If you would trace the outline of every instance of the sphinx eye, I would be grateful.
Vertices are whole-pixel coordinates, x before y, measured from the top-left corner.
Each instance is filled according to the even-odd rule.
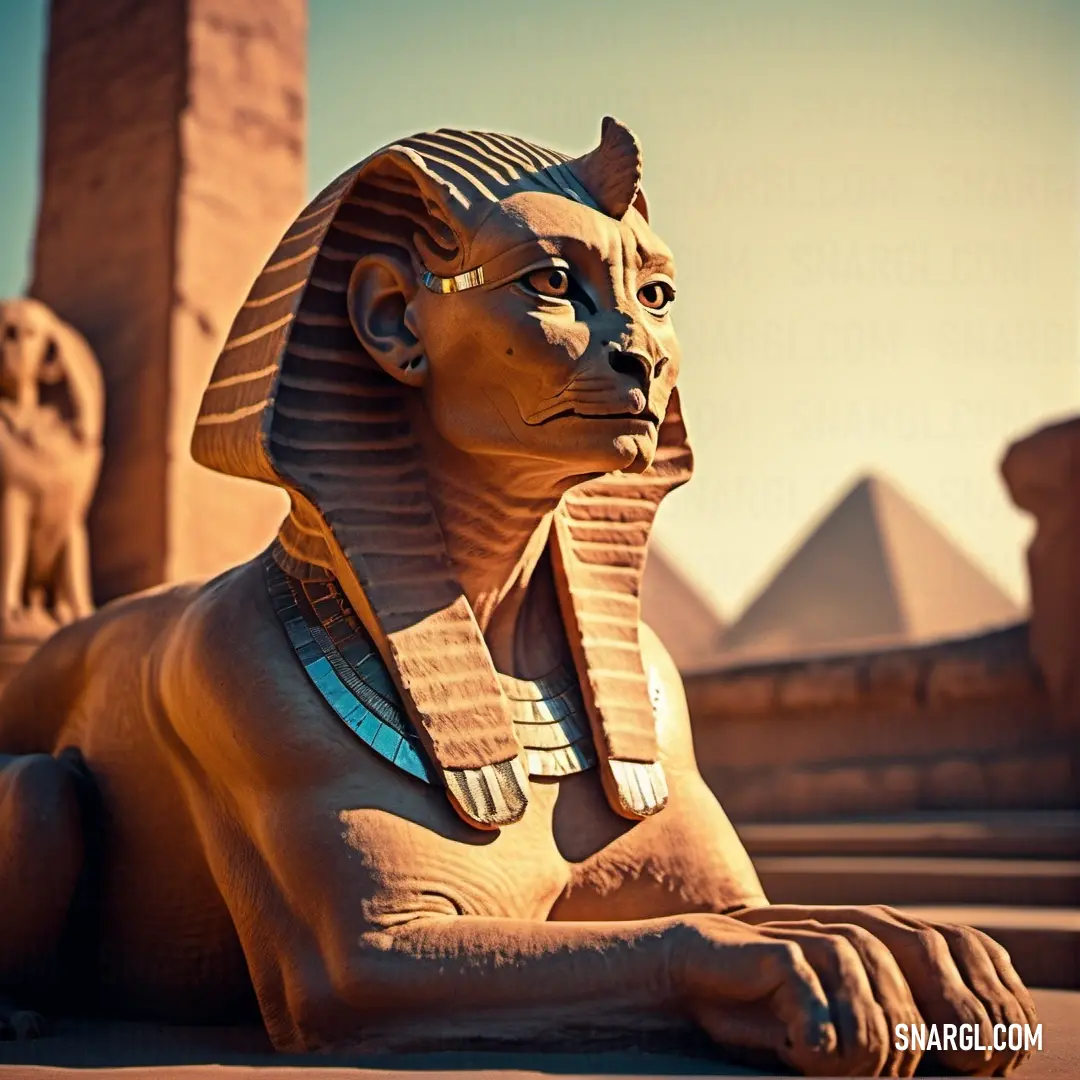
[[[565,300],[574,305],[580,305],[589,313],[596,314],[597,306],[590,295],[566,268],[555,266],[549,266],[526,272],[516,283],[530,293],[548,298]]]
[[[565,269],[554,267],[549,267],[533,271],[525,276],[524,282],[531,290],[542,295],[557,298],[567,298],[571,291],[571,280]]]
[[[675,297],[675,290],[668,282],[659,280],[646,283],[638,291],[637,296],[640,303],[647,309],[655,314],[663,314],[674,301]]]

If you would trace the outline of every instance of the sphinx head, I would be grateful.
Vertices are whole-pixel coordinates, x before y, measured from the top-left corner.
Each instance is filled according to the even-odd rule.
[[[315,565],[334,574],[397,681],[404,702],[464,817],[483,827],[516,819],[525,805],[523,793],[502,789],[508,815],[470,805],[473,780],[518,760],[520,750],[495,668],[448,551],[433,500],[428,436],[443,440],[435,449],[475,456],[497,482],[498,469],[550,481],[560,497],[551,514],[550,564],[601,758],[612,763],[603,780],[615,812],[634,818],[654,813],[665,800],[652,701],[638,645],[640,583],[652,521],[664,494],[688,479],[693,465],[675,386],[680,357],[671,319],[674,269],[670,253],[649,227],[638,144],[626,127],[607,119],[598,148],[577,160],[506,135],[446,130],[416,135],[379,150],[334,181],[295,219],[257,279],[234,322],[203,399],[192,442],[195,460],[218,471],[284,486],[293,501],[272,556],[291,573],[303,576]],[[632,766],[655,771],[655,783],[631,782]]]
[[[643,472],[655,458],[660,430],[679,369],[679,349],[671,318],[675,270],[671,253],[650,227],[640,189],[640,150],[630,131],[609,118],[599,148],[575,161],[506,140],[462,132],[440,132],[401,143],[356,186],[351,199],[357,230],[370,230],[371,246],[354,264],[347,288],[348,320],[366,351],[388,376],[418,391],[426,417],[441,438],[461,451],[487,458],[493,466],[525,458],[562,479],[620,471]],[[408,213],[411,227],[390,244],[376,221],[387,212]]]

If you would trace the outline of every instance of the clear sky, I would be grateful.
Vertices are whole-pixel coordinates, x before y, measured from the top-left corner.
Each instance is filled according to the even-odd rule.
[[[311,0],[309,184],[313,191],[378,145],[412,131],[443,125],[507,130],[576,153],[592,146],[605,112],[631,124],[645,148],[645,181],[655,224],[680,261],[677,319],[684,347],[684,398],[698,462],[697,477],[661,513],[660,540],[731,616],[771,572],[799,531],[862,470],[881,470],[918,501],[1017,598],[1027,594],[1022,555],[1030,524],[1009,506],[996,467],[1008,439],[1080,406],[1080,4],[1059,0],[698,0],[547,0],[542,4],[488,0]],[[0,0],[0,296],[25,287],[36,197],[40,85],[45,19],[44,0]]]

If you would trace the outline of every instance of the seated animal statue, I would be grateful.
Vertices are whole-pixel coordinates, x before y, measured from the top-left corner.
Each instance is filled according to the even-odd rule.
[[[663,495],[689,478],[692,464],[679,399],[673,256],[650,227],[637,140],[608,118],[598,148],[577,159],[505,135],[449,130],[417,135],[380,150],[331,184],[293,223],[242,305],[206,392],[192,442],[195,459],[216,470],[285,487],[292,509],[269,551],[205,584],[169,587],[117,601],[52,638],[8,689],[1,703],[0,977],[12,1002],[50,1001],[34,974],[55,971],[54,994],[73,982],[111,1014],[193,1021],[240,1019],[253,1004],[280,1051],[619,1046],[687,1034],[734,1053],[761,1053],[804,1074],[911,1074],[919,1053],[894,1049],[893,1025],[923,1022],[990,1024],[1034,1022],[1032,1002],[1001,947],[977,930],[925,922],[887,908],[770,906],[743,846],[696,767],[681,678],[657,638],[639,621],[639,591],[650,528]],[[941,1064],[966,1073],[1009,1072],[1020,1053],[949,1049]]]
[[[60,626],[92,612],[88,544],[84,519],[94,491],[100,466],[103,419],[103,389],[97,362],[85,339],[38,300],[24,298],[0,302],[0,642],[43,640]]]

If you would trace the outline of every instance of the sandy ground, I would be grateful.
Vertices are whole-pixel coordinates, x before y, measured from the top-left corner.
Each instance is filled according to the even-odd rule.
[[[698,1075],[756,1075],[737,1068],[698,1059],[639,1054],[434,1054],[346,1059],[273,1055],[262,1032],[242,1029],[173,1028],[142,1024],[106,1024],[71,1021],[57,1024],[52,1035],[27,1043],[0,1043],[0,1080],[172,1080],[314,1080],[380,1080],[384,1078],[434,1080],[438,1077],[483,1074],[487,1080],[525,1080],[554,1075],[566,1080],[576,1077],[605,1076],[656,1077]],[[1035,991],[1043,1027],[1043,1052],[1035,1054],[1017,1075],[1021,1080],[1073,1080],[1080,1077],[1080,991]]]

